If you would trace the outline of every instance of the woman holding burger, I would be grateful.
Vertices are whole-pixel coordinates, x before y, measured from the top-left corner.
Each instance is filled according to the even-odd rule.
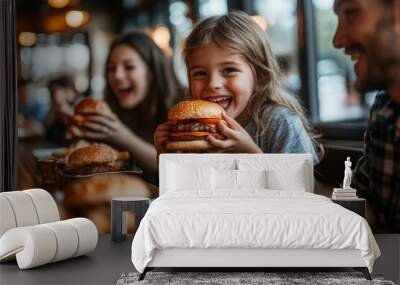
[[[144,168],[144,177],[151,182],[156,182],[155,173],[158,169],[156,150],[153,144],[153,134],[157,125],[166,120],[167,113],[170,106],[177,101],[179,89],[178,83],[171,66],[162,51],[146,33],[139,31],[133,31],[117,38],[111,45],[106,64],[106,77],[107,83],[105,99],[113,112],[96,111],[84,117],[82,136],[89,139],[106,142],[121,150],[127,150],[140,167]]]

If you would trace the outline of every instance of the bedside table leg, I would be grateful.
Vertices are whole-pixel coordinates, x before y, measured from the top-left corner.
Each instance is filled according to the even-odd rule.
[[[130,211],[134,213],[135,217],[135,228],[134,230],[136,234],[136,232],[140,224],[140,223],[144,216],[149,206],[149,201],[144,201],[144,202],[139,204],[135,204],[131,206],[128,206]]]
[[[127,239],[127,212],[133,213],[135,217],[135,234],[139,226],[140,222],[144,216],[149,206],[150,201],[149,198],[133,197],[116,197],[112,198],[111,205],[111,235],[112,241],[123,241]]]
[[[122,203],[118,201],[112,201],[111,208],[111,232],[112,240],[115,241],[122,241],[126,239],[127,226],[126,223],[126,214],[123,208],[123,203]]]

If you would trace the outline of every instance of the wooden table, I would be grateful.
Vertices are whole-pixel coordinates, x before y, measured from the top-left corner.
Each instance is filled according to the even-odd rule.
[[[17,190],[22,190],[32,188],[42,187],[50,191],[57,185],[53,184],[42,185],[42,178],[38,164],[36,159],[33,154],[33,150],[37,149],[46,148],[55,148],[60,147],[53,143],[46,141],[43,139],[36,139],[34,140],[18,140],[17,147]]]

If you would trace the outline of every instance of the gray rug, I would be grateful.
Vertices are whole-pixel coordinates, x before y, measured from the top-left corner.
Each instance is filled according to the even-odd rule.
[[[139,273],[134,273],[122,274],[116,285],[151,284],[155,284],[159,285],[168,284],[176,285],[197,284],[211,284],[215,285],[220,284],[227,285],[238,284],[283,284],[287,285],[308,284],[340,285],[351,284],[363,284],[396,285],[391,281],[384,280],[382,276],[376,275],[372,275],[373,281],[366,280],[362,274],[358,272],[148,272],[144,280],[138,281]]]

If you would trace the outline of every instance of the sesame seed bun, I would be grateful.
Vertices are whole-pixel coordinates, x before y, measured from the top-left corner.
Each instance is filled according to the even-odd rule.
[[[91,145],[78,149],[72,152],[68,160],[68,164],[73,165],[84,165],[99,164],[111,162],[115,160],[115,151],[110,147],[106,145],[102,144],[91,144]]]
[[[84,114],[96,112],[103,112],[110,113],[111,111],[109,107],[106,102],[99,100],[98,100],[91,98],[84,98],[80,103],[75,106],[74,111],[75,115],[82,114]]]
[[[179,120],[191,119],[210,118],[221,118],[224,111],[222,107],[215,103],[209,101],[201,100],[192,100],[190,101],[182,101],[171,108],[168,114],[168,120],[172,121]]]

